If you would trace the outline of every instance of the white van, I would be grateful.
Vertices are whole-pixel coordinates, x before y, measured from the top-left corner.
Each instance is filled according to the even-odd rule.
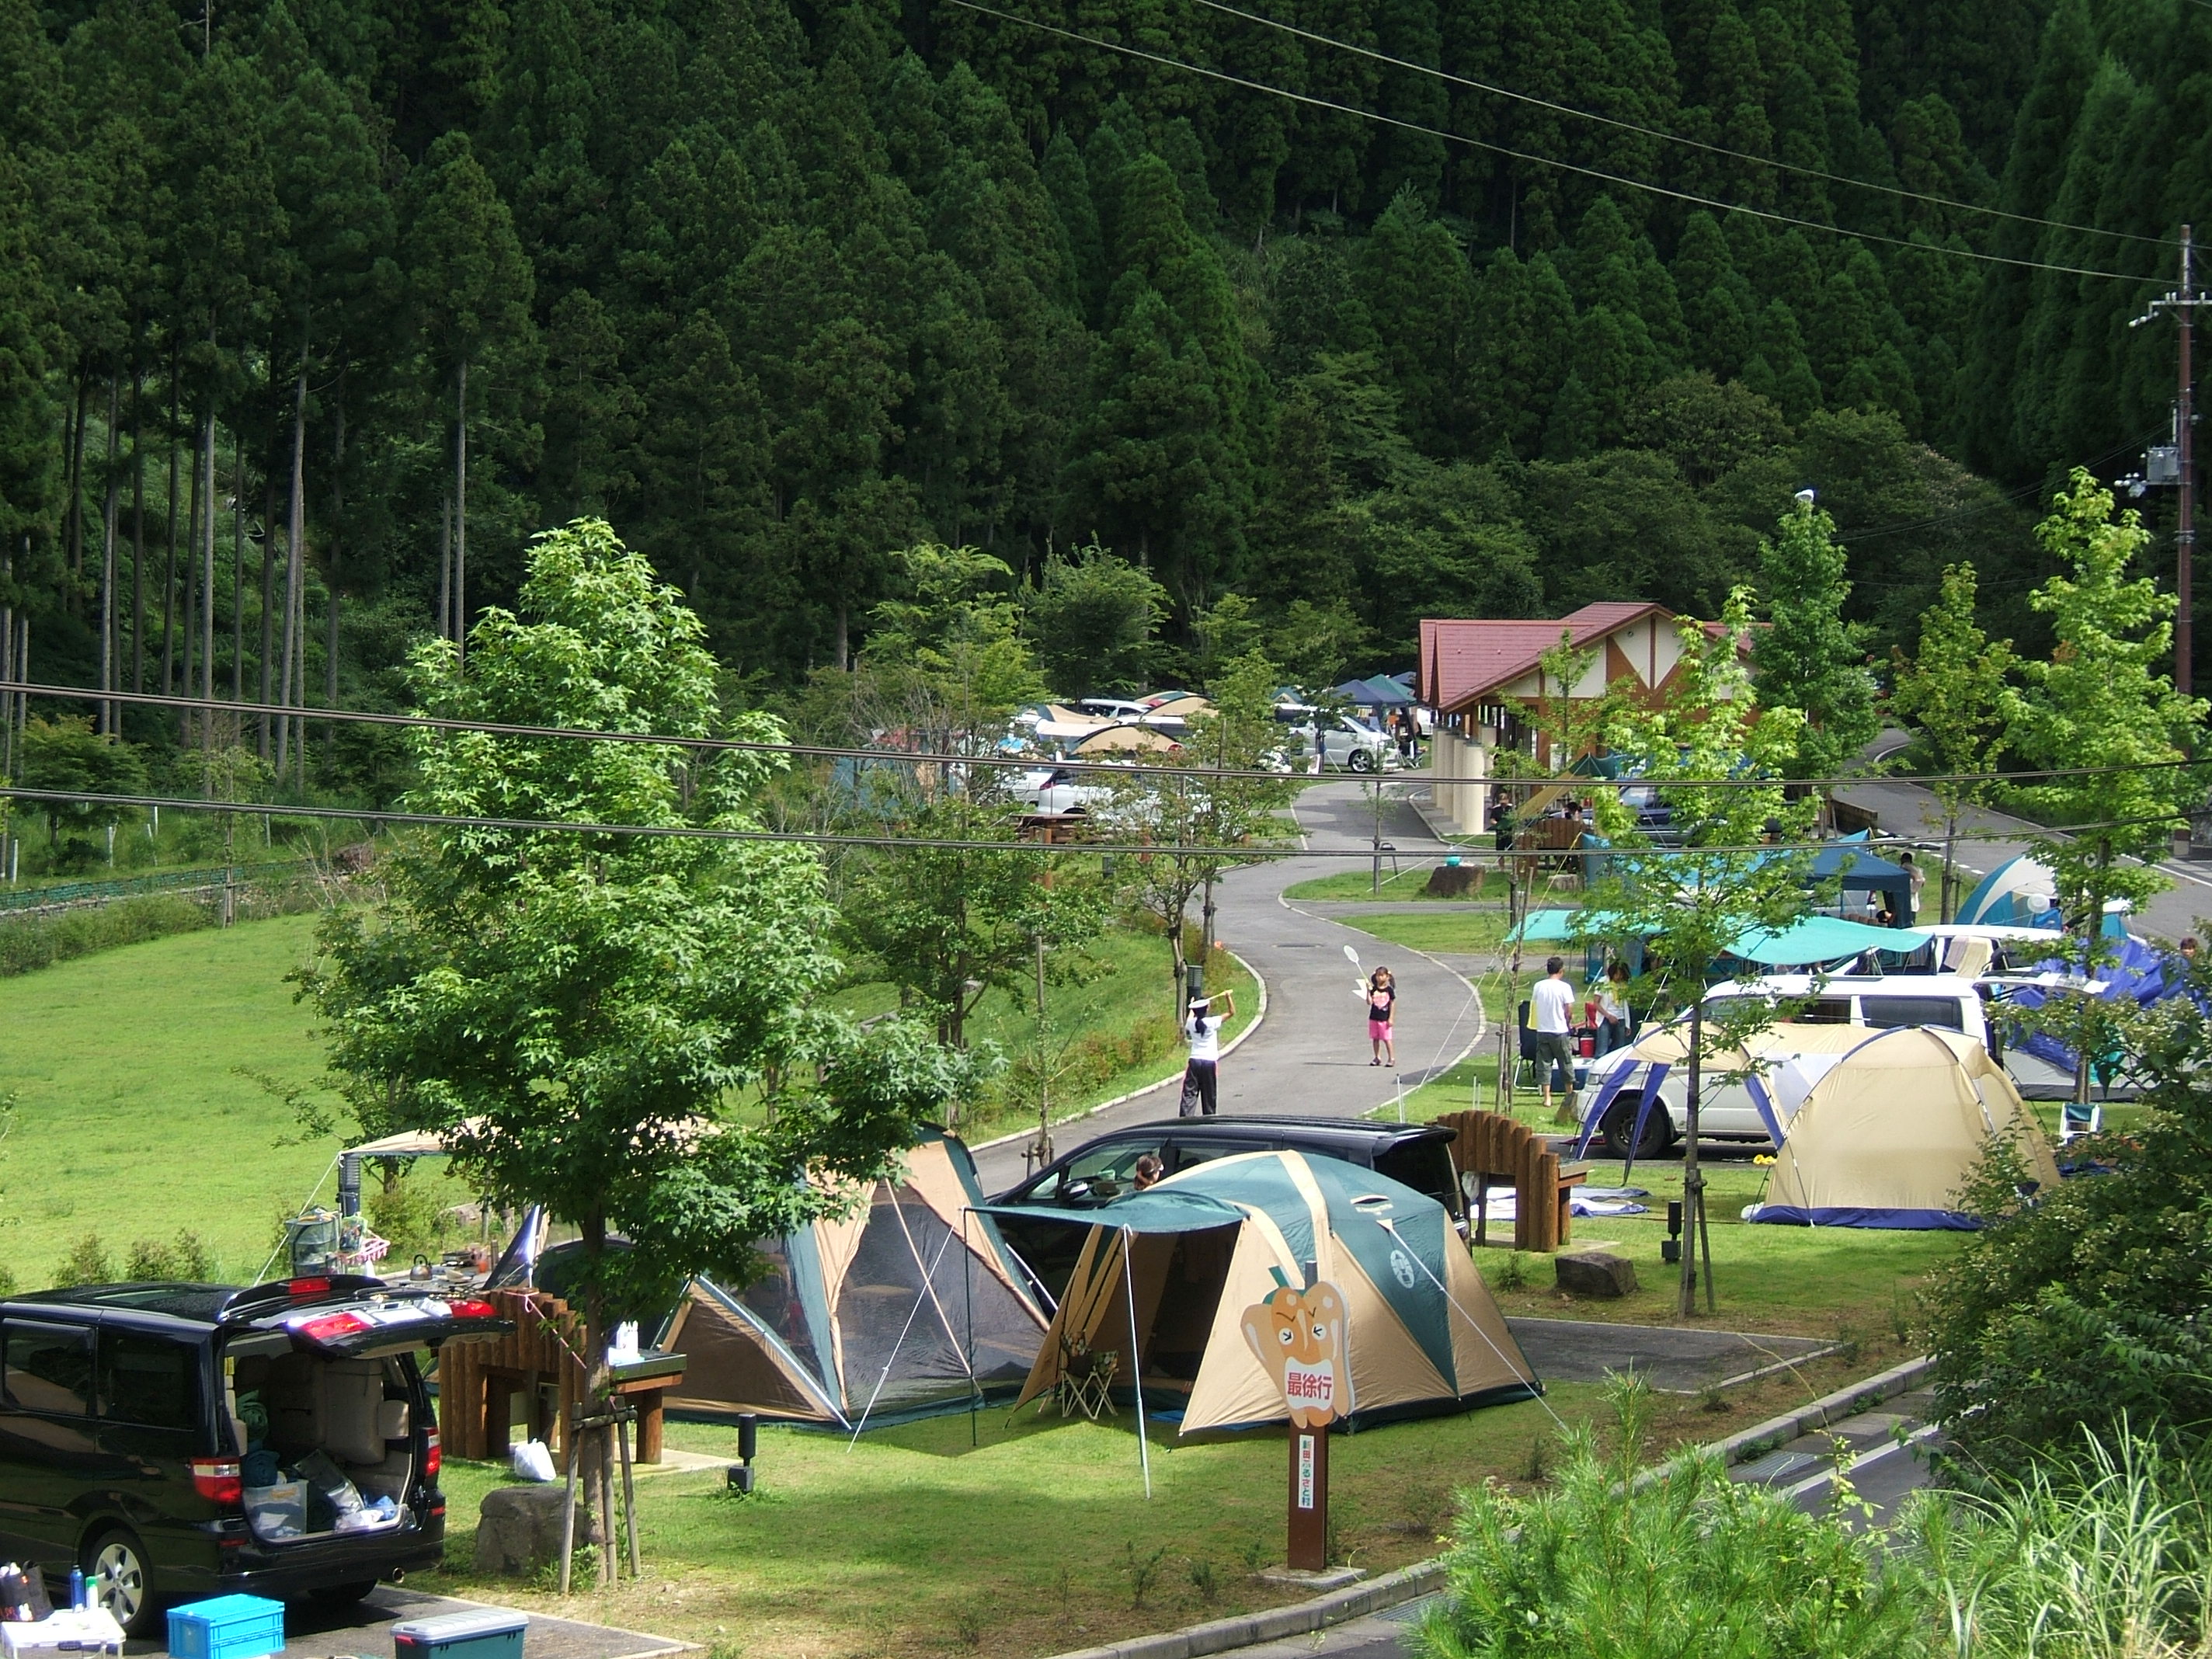
[[[1735,1011],[1750,1003],[1802,1024],[1857,1025],[1871,1030],[1903,1026],[1930,1026],[1960,1032],[1987,1045],[1989,1034],[1983,998],[1975,981],[1954,975],[1830,976],[1818,985],[1808,974],[1787,974],[1718,984],[1706,994],[1707,1009]],[[1746,1081],[1705,1077],[1700,1091],[1700,1139],[1771,1144],[1768,1131]],[[1660,1084],[1659,1100],[1666,1110],[1650,1114],[1636,1157],[1656,1157],[1687,1130],[1686,1068],[1677,1066]],[[1600,1127],[1599,1138],[1607,1156],[1626,1157],[1643,1083],[1633,1079],[1621,1089]],[[1625,1049],[1591,1062],[1588,1086],[1593,1092],[1624,1066],[1643,1068]],[[1782,1087],[1772,1075],[1765,1079],[1765,1091],[1784,1125],[1802,1098],[1802,1091]]]

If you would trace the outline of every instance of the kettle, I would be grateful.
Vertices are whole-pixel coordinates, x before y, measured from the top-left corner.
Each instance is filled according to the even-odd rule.
[[[434,1269],[426,1254],[417,1253],[414,1257],[409,1277],[416,1281],[428,1281],[434,1276]]]

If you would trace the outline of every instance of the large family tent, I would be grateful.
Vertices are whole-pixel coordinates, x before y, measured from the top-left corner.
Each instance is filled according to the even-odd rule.
[[[667,1406],[683,1413],[718,1417],[741,1413],[843,1426],[963,1407],[985,1394],[1011,1389],[1030,1373],[1046,1322],[987,1214],[970,1153],[956,1138],[934,1133],[908,1153],[903,1181],[880,1181],[853,1214],[758,1244],[769,1271],[740,1291],[696,1278],[688,1285],[660,1343],[689,1356],[687,1371]]]
[[[1778,1021],[1746,1034],[1736,1045],[1722,1046],[1710,1025],[1705,1030],[1699,1072],[1708,1094],[1723,1082],[1740,1078],[1772,1142],[1780,1147],[1792,1120],[1820,1079],[1869,1036],[1868,1028],[1847,1024]],[[1601,1080],[1590,1093],[1573,1157],[1584,1158],[1616,1099],[1638,1081],[1632,1144],[1641,1145],[1644,1121],[1650,1112],[1662,1110],[1661,1087],[1676,1067],[1686,1071],[1692,1034],[1688,1019],[1680,1017],[1665,1025],[1647,1030],[1628,1047],[1606,1056]]]
[[[1961,1188],[1991,1143],[2010,1140],[2032,1177],[2054,1188],[2060,1176],[2047,1139],[2005,1073],[1978,1042],[1955,1032],[1925,1027],[1898,1027],[1864,1036],[1816,1084],[1793,1119],[1776,1157],[1765,1201],[1746,1212],[1755,1222],[1885,1229],[1972,1230],[1979,1219],[1957,1207]]]
[[[1285,1279],[1301,1288],[1325,1279],[1346,1297],[1352,1425],[1443,1412],[1538,1395],[1542,1388],[1507,1327],[1449,1215],[1437,1201],[1373,1171],[1334,1159],[1273,1150],[1216,1159],[1091,1211],[1072,1212],[1027,1207],[1006,1212],[1089,1229],[1077,1265],[1020,1398],[1030,1401],[1054,1386],[1066,1353],[1115,1354],[1115,1391],[1126,1399],[1141,1391],[1146,1413],[1181,1411],[1181,1434],[1285,1421],[1284,1396],[1246,1344],[1240,1316]]]

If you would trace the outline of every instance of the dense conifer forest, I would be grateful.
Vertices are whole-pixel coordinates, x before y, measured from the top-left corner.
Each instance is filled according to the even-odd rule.
[[[1034,586],[1095,544],[1158,579],[1175,652],[1234,626],[1311,678],[1405,663],[1422,614],[1553,614],[1595,598],[1646,598],[1711,613],[1796,489],[1816,486],[1850,548],[1855,607],[1879,647],[1909,636],[1947,562],[1978,563],[1993,630],[2034,635],[2021,596],[2040,571],[2024,529],[2061,466],[2125,471],[2167,422],[2172,331],[2125,326],[2173,274],[2172,236],[2204,207],[2212,7],[2185,0],[267,0],[0,2],[0,600],[29,632],[32,678],[276,701],[388,702],[406,642],[510,599],[528,535],[580,514],[604,514],[700,608],[740,696],[771,698],[852,659],[911,543],[976,544]],[[155,739],[175,720],[131,711],[125,731]]]

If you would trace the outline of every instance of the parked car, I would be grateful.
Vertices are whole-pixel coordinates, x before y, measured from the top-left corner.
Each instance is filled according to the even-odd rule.
[[[1326,713],[1309,706],[1286,703],[1276,706],[1273,715],[1300,746],[1300,757],[1310,758],[1319,744],[1324,767],[1342,767],[1359,773],[1373,773],[1399,764],[1395,746],[1383,732],[1342,713]]]
[[[1095,773],[1080,773],[1065,767],[1036,769],[1024,773],[1013,791],[1014,799],[1040,816],[1054,816],[1079,810],[1091,810],[1111,803],[1115,791],[1096,780],[1101,775]]]
[[[501,1336],[514,1328],[489,1302],[392,1287],[378,1279],[332,1275],[243,1288],[185,1283],[134,1283],[46,1291],[0,1303],[0,1556],[36,1565],[58,1582],[74,1566],[101,1577],[101,1601],[133,1636],[155,1632],[164,1600],[239,1592],[343,1604],[443,1559],[446,1501],[438,1486],[441,1451],[434,1411],[415,1355],[453,1338]],[[373,1530],[315,1529],[305,1507],[296,1532],[249,1516],[245,1477],[250,1416],[265,1415],[264,1447],[289,1465],[319,1452],[368,1505],[389,1499],[392,1518]]]
[[[1370,1168],[1441,1202],[1464,1231],[1465,1212],[1449,1152],[1455,1132],[1437,1125],[1385,1123],[1361,1120],[1240,1115],[1170,1119],[1118,1130],[1088,1141],[992,1200],[994,1204],[1038,1206],[1077,1212],[1096,1208],[1134,1188],[1136,1162],[1148,1153],[1161,1159],[1164,1176],[1175,1174],[1216,1158],[1260,1151],[1291,1150]],[[1072,1273],[1085,1236],[1079,1228],[1000,1216],[1001,1232],[1038,1283],[1056,1302]]]
[[[2071,1092],[2071,1079],[2051,1062],[2007,1047],[2002,1018],[1993,1030],[1989,1006],[2004,994],[2002,981],[1933,973],[1814,976],[1799,972],[1717,984],[1706,995],[1708,1011],[1733,1010],[1750,1002],[1799,1023],[1848,1024],[1875,1030],[1901,1027],[1933,1027],[1960,1032],[1988,1047],[2027,1098],[2063,1098]],[[1700,1091],[1700,1139],[1769,1144],[1769,1134],[1745,1082],[1708,1078]],[[1663,1152],[1686,1128],[1686,1076],[1679,1066],[1660,1085],[1659,1098],[1666,1111],[1650,1114],[1635,1156],[1646,1158]],[[1632,1082],[1623,1088],[1599,1127],[1601,1142],[1608,1157],[1627,1156],[1641,1085]],[[1625,1049],[1592,1062],[1587,1086],[1595,1091],[1621,1066],[1641,1066]]]

